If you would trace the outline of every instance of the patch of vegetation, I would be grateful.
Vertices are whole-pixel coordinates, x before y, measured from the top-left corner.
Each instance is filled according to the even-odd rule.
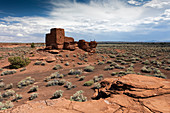
[[[53,68],[53,70],[56,70],[64,68],[62,66],[58,64],[59,65],[55,65]]]
[[[20,88],[27,86],[34,83],[35,81],[35,79],[30,77],[28,77],[24,79],[19,82],[18,81],[17,87]]]
[[[90,66],[88,66],[84,68],[84,71],[89,72],[93,72],[95,68],[96,67]]]
[[[83,102],[87,101],[87,96],[86,98],[83,94],[83,92],[84,91],[80,90],[78,91],[72,96],[70,98],[71,101],[76,101]]]
[[[31,96],[29,98],[29,100],[32,100],[38,97],[38,94],[36,93],[35,93],[31,94]]]
[[[5,90],[10,89],[14,88],[13,87],[13,83],[9,83],[11,84],[6,84],[5,89]]]
[[[94,81],[92,80],[88,80],[90,81],[86,81],[84,84],[84,86],[90,86],[94,84]]]
[[[2,97],[6,98],[7,97],[13,96],[15,93],[15,91],[13,90],[9,90],[5,91],[2,95]]]
[[[35,43],[31,43],[31,48],[35,48]]]
[[[71,75],[81,75],[82,74],[82,70],[78,69],[78,70],[71,69],[68,74]]]
[[[13,97],[12,103],[13,102],[17,101],[23,98],[21,94],[17,94],[14,96]]]
[[[6,70],[8,71],[3,71],[1,74],[1,76],[14,74],[14,73],[18,72],[15,70]]]
[[[65,92],[61,90],[57,90],[53,95],[52,99],[53,98],[54,99],[59,98],[63,96],[63,92]]]
[[[36,85],[37,86],[32,86],[29,91],[29,93],[34,92],[36,92],[38,90],[38,86]]]
[[[29,58],[22,57],[18,56],[13,56],[15,57],[9,57],[8,60],[10,63],[11,64],[10,67],[11,68],[17,69],[23,67],[27,66],[30,62],[31,62]]]
[[[12,102],[11,101],[7,101],[4,103],[0,102],[0,110],[3,110],[11,108],[14,106]]]

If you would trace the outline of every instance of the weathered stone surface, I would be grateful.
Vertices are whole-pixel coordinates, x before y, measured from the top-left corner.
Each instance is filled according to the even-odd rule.
[[[139,75],[132,74],[121,77],[113,78],[109,78],[102,81],[101,82],[102,87],[98,90],[96,90],[95,96],[101,97],[100,98],[99,100],[93,100],[85,102],[78,102],[67,100],[63,98],[52,100],[44,100],[32,102],[29,102],[25,104],[6,110],[2,111],[2,113],[54,113],[58,112],[67,113],[170,113],[170,94],[169,92],[170,88],[169,84],[170,80],[153,77],[144,76],[140,75]],[[127,92],[131,95],[126,94]],[[153,95],[153,94],[157,94],[158,95]],[[102,97],[106,97],[105,98],[101,98]]]
[[[82,49],[88,52],[90,52],[94,53],[95,51],[96,45],[97,47],[97,42],[95,41],[87,42],[84,40],[80,40],[78,43],[74,41],[74,38],[70,37],[65,37],[65,34],[64,29],[58,28],[53,28],[49,34],[46,34],[46,49],[63,49],[74,50],[77,46]]]
[[[54,57],[47,57],[46,60],[46,62],[50,62],[48,63],[56,61],[56,58]]]

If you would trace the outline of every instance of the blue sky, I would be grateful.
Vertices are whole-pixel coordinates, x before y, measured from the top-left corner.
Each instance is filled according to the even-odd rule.
[[[51,28],[64,28],[67,36],[73,36],[76,40],[83,39],[88,41],[92,40],[101,41],[134,41],[132,42],[141,41],[166,41],[170,42],[170,0],[0,0],[0,42],[45,42],[45,34],[49,32]]]

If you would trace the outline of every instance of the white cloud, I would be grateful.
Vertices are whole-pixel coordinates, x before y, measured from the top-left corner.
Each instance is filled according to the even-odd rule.
[[[155,8],[160,8],[165,6],[165,1],[168,4],[167,0],[163,0],[164,2],[161,6],[155,7],[158,3],[152,2],[147,3],[143,6],[137,7],[130,6],[126,3],[122,1],[118,0],[91,0],[89,4],[76,3],[76,0],[74,2],[70,2],[66,1],[62,2],[50,1],[53,6],[49,12],[47,17],[10,17],[0,18],[1,22],[0,23],[0,36],[4,36],[5,33],[10,37],[14,37],[15,41],[17,37],[30,38],[28,39],[22,39],[22,41],[43,41],[44,37],[39,38],[36,34],[43,34],[48,33],[50,28],[57,27],[65,28],[66,32],[82,34],[98,34],[108,32],[127,32],[142,31],[140,32],[146,31],[155,30],[155,26],[161,25],[162,23],[166,23],[170,18],[170,9],[165,8],[161,10]],[[0,41],[4,41],[4,38],[0,37]],[[135,3],[134,0],[131,0],[131,3]],[[161,2],[162,0],[156,0]]]
[[[144,5],[146,7],[159,8],[163,8],[167,6],[169,7],[170,5],[170,1],[168,0],[152,0],[152,1]]]

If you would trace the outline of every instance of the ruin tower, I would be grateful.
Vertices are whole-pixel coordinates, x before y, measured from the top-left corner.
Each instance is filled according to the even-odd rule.
[[[52,28],[49,34],[46,34],[46,47],[51,47],[53,49],[63,49],[64,42],[65,38],[65,33],[64,29],[58,28]]]

